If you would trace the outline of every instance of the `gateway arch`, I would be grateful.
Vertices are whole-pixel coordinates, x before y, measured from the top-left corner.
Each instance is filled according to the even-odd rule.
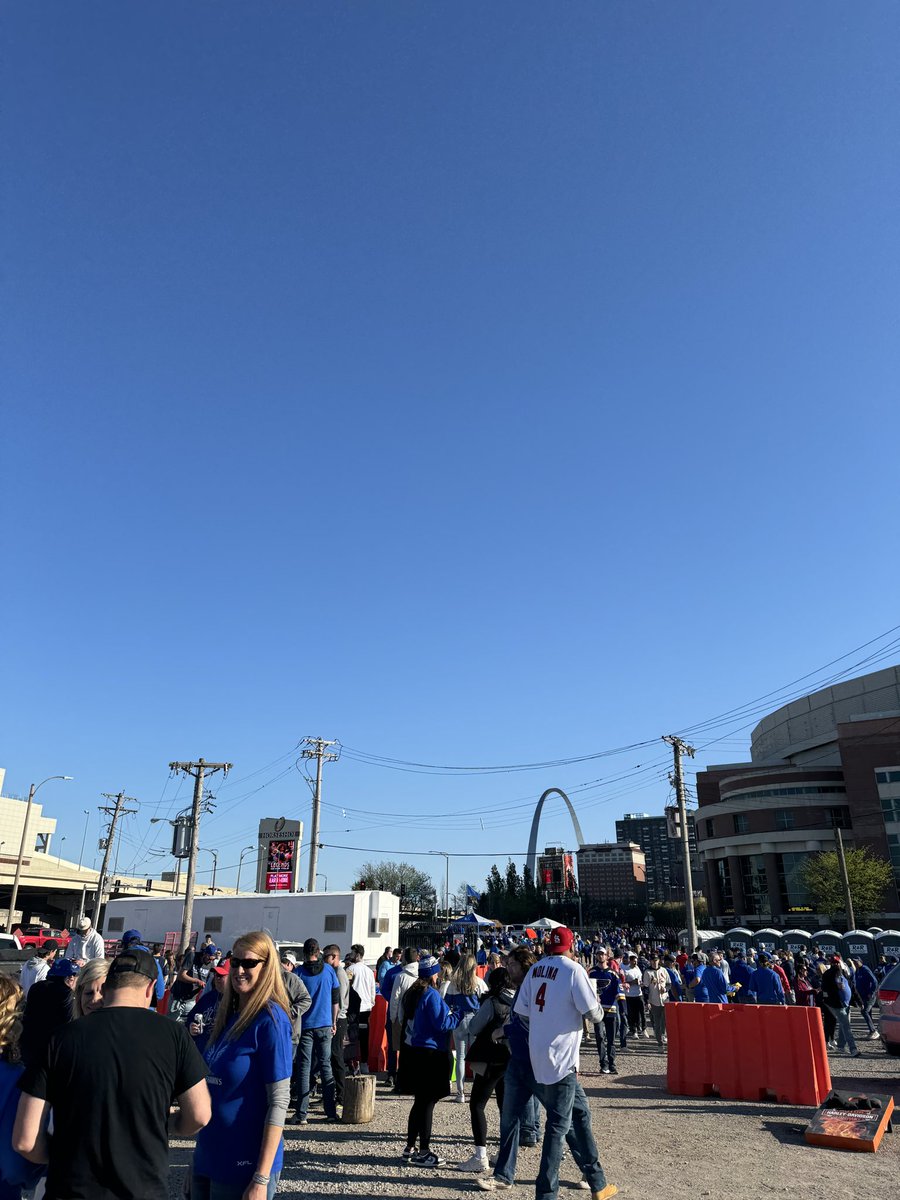
[[[536,870],[537,842],[540,818],[543,806],[547,798],[552,795],[559,795],[564,800],[570,814],[576,838],[578,849],[584,844],[584,838],[576,812],[569,798],[563,790],[552,786],[542,793],[536,807],[531,828],[526,862],[525,866],[530,873],[532,881],[536,881]]]

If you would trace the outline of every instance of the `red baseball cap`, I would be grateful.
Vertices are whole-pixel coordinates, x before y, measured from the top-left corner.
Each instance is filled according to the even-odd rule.
[[[552,929],[549,940],[549,944],[551,952],[557,954],[565,953],[571,949],[574,941],[574,935],[571,930],[563,926]]]
[[[220,976],[228,976],[230,969],[229,963],[223,960],[223,962],[211,968],[213,973]]]

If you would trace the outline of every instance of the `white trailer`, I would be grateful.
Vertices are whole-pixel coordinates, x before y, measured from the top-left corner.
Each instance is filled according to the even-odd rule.
[[[349,891],[305,894],[283,893],[247,894],[198,897],[194,899],[192,929],[201,944],[208,933],[215,944],[227,952],[241,933],[264,929],[281,945],[299,946],[309,937],[316,938],[321,945],[337,943],[344,955],[356,942],[365,946],[365,960],[373,965],[386,945],[397,946],[399,939],[399,897],[386,891]],[[162,943],[167,934],[181,930],[183,899],[130,897],[109,900],[106,909],[103,935],[108,941],[120,937],[125,930],[135,929],[140,932],[145,943]]]

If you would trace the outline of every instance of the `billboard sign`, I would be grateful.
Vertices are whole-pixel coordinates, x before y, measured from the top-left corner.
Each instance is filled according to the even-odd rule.
[[[298,862],[302,840],[302,822],[289,821],[284,818],[267,818],[260,821],[258,835],[257,892],[289,892],[297,890],[297,878]]]

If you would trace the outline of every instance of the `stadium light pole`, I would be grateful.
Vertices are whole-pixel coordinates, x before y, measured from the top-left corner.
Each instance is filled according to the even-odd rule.
[[[449,888],[449,869],[450,855],[448,852],[432,850],[427,853],[445,857],[445,904],[447,921],[449,925],[450,919]]]
[[[240,888],[240,880],[244,855],[248,852],[252,852],[257,849],[255,846],[251,845],[242,849],[240,853],[237,876],[235,888],[235,892],[239,894]]]

